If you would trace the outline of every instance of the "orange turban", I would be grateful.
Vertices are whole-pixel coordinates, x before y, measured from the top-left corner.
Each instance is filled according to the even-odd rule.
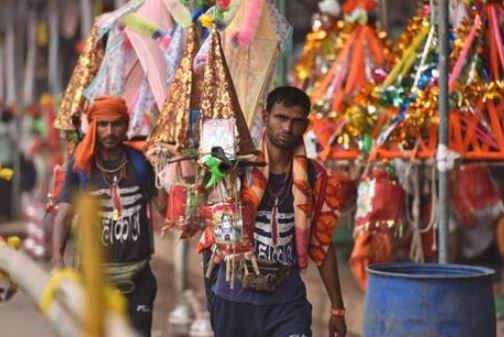
[[[89,124],[89,129],[85,136],[76,148],[74,156],[74,171],[84,171],[90,173],[90,167],[91,160],[95,153],[96,147],[96,120],[109,120],[124,119],[129,121],[129,116],[127,106],[125,101],[122,97],[102,96],[98,96],[93,105],[87,110],[87,117]]]

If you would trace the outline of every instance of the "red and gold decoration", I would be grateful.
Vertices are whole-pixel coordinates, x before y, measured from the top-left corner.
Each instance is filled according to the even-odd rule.
[[[186,43],[181,62],[176,72],[174,81],[170,87],[159,118],[152,131],[149,138],[149,143],[155,143],[159,142],[172,145],[177,149],[190,148],[190,113],[195,103],[192,99],[196,79],[192,69],[193,65],[193,61],[198,49],[198,40],[196,27],[192,26],[188,28]]]
[[[201,98],[201,119],[202,123],[206,119],[227,119],[232,118],[236,120],[236,127],[238,132],[237,147],[238,149],[237,154],[250,154],[255,152],[255,146],[253,142],[244,116],[242,112],[224,54],[220,36],[217,30],[213,30],[210,36],[209,61],[204,70]]]
[[[392,63],[392,55],[386,33],[378,30],[367,21],[368,11],[376,9],[376,1],[353,1],[342,8],[346,18],[331,25],[321,20],[315,20],[313,30],[307,37],[302,56],[295,69],[295,83],[309,90],[313,106],[312,126],[322,151],[319,155],[320,159],[327,160],[335,155],[342,159],[355,157],[360,150],[356,143],[357,139],[369,144],[374,127],[378,121],[378,110],[369,99],[375,97],[372,85],[381,82],[387,74],[386,70]]]
[[[294,68],[292,84],[306,91],[311,92],[318,84],[322,78],[326,75],[330,68],[331,64],[335,61],[337,54],[341,49],[352,28],[351,24],[342,20],[336,20],[332,17],[320,14],[313,17],[312,27],[312,31],[305,36],[305,43],[301,55]]]
[[[55,123],[56,128],[63,130],[75,130],[75,126],[72,120],[75,117],[80,117],[86,108],[86,101],[83,92],[90,84],[96,75],[98,71],[104,55],[104,48],[97,34],[98,27],[94,27],[86,42],[82,53],[79,57],[78,61],[64,95],[59,110]]]
[[[487,212],[499,215],[503,205],[499,194],[495,184],[492,179],[490,172],[486,166],[477,165],[465,165],[460,167],[453,175],[450,184],[450,188],[451,206],[460,224],[467,228],[473,228],[477,225],[475,215],[477,213]]]
[[[393,174],[381,166],[372,169],[370,173],[362,176],[358,189],[357,204],[357,209],[354,232],[354,246],[350,260],[350,266],[355,279],[362,289],[366,289],[367,279],[366,268],[369,264],[391,262],[393,249],[393,238],[401,229],[405,199],[405,193],[401,185],[397,183]]]

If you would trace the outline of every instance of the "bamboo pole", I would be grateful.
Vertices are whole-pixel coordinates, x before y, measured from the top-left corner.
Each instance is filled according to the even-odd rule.
[[[100,220],[98,215],[99,207],[99,200],[82,192],[78,197],[77,202],[77,211],[79,215],[78,227],[80,231],[80,249],[82,260],[82,265],[84,280],[86,287],[84,332],[84,337],[100,337],[104,336],[104,322],[103,318],[104,310],[104,289],[105,285],[103,277],[101,247],[96,239],[99,231],[98,225]]]

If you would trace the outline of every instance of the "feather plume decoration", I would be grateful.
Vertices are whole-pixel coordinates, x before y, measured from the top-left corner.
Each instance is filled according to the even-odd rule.
[[[127,15],[122,18],[121,22],[124,26],[129,28],[139,33],[156,39],[166,35],[163,31],[163,29],[156,24],[144,18],[137,14],[132,13]]]

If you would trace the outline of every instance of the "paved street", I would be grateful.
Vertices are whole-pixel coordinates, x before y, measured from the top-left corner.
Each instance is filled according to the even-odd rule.
[[[152,262],[153,269],[158,281],[158,294],[155,305],[153,328],[153,337],[177,337],[170,331],[167,321],[167,314],[175,307],[177,295],[174,286],[172,261],[173,257],[172,250],[173,238],[164,239],[156,238],[156,249],[158,253],[154,258]],[[51,337],[56,336],[48,322],[38,311],[36,307],[24,293],[20,292],[9,302],[0,307],[0,328],[2,337],[24,337],[28,336]],[[357,289],[345,264],[340,262],[340,270],[342,286],[346,305],[348,309],[347,322],[349,333],[346,337],[359,337],[362,331],[363,294]],[[303,276],[308,286],[308,293],[310,301],[314,307],[313,324],[314,337],[325,337],[328,306],[327,299],[318,280],[317,272],[313,268],[307,271]],[[201,295],[202,287],[199,260],[192,248],[189,255],[189,283],[191,288],[196,290],[197,295]],[[500,323],[497,337],[504,337],[504,324]]]
[[[154,332],[153,337],[176,337],[170,331],[167,321],[168,313],[175,307],[177,296],[174,285],[172,259],[173,238],[164,239],[156,238],[156,249],[158,253],[153,259],[152,266],[158,281],[158,293],[155,304],[153,328]],[[23,337],[30,336],[51,337],[56,336],[49,323],[39,312],[34,304],[26,294],[19,292],[11,301],[0,307],[0,325],[2,337]],[[202,292],[202,276],[200,270],[199,259],[191,247],[189,257],[189,285],[201,298]],[[310,300],[315,308],[321,307],[324,313],[327,305],[326,296],[320,296],[319,285],[317,287],[316,275],[310,270],[304,277],[307,283]],[[314,314],[314,336],[324,336],[326,329],[325,323],[327,316]],[[345,298],[349,307],[356,308],[362,307],[362,298],[356,301],[349,298],[347,291]],[[342,276],[343,289],[348,288],[351,283],[348,272],[343,271]],[[349,324],[355,325],[354,318],[350,318]],[[356,334],[349,334],[348,337],[356,337]],[[351,302],[357,305],[352,307]],[[325,317],[322,321],[321,316]]]

